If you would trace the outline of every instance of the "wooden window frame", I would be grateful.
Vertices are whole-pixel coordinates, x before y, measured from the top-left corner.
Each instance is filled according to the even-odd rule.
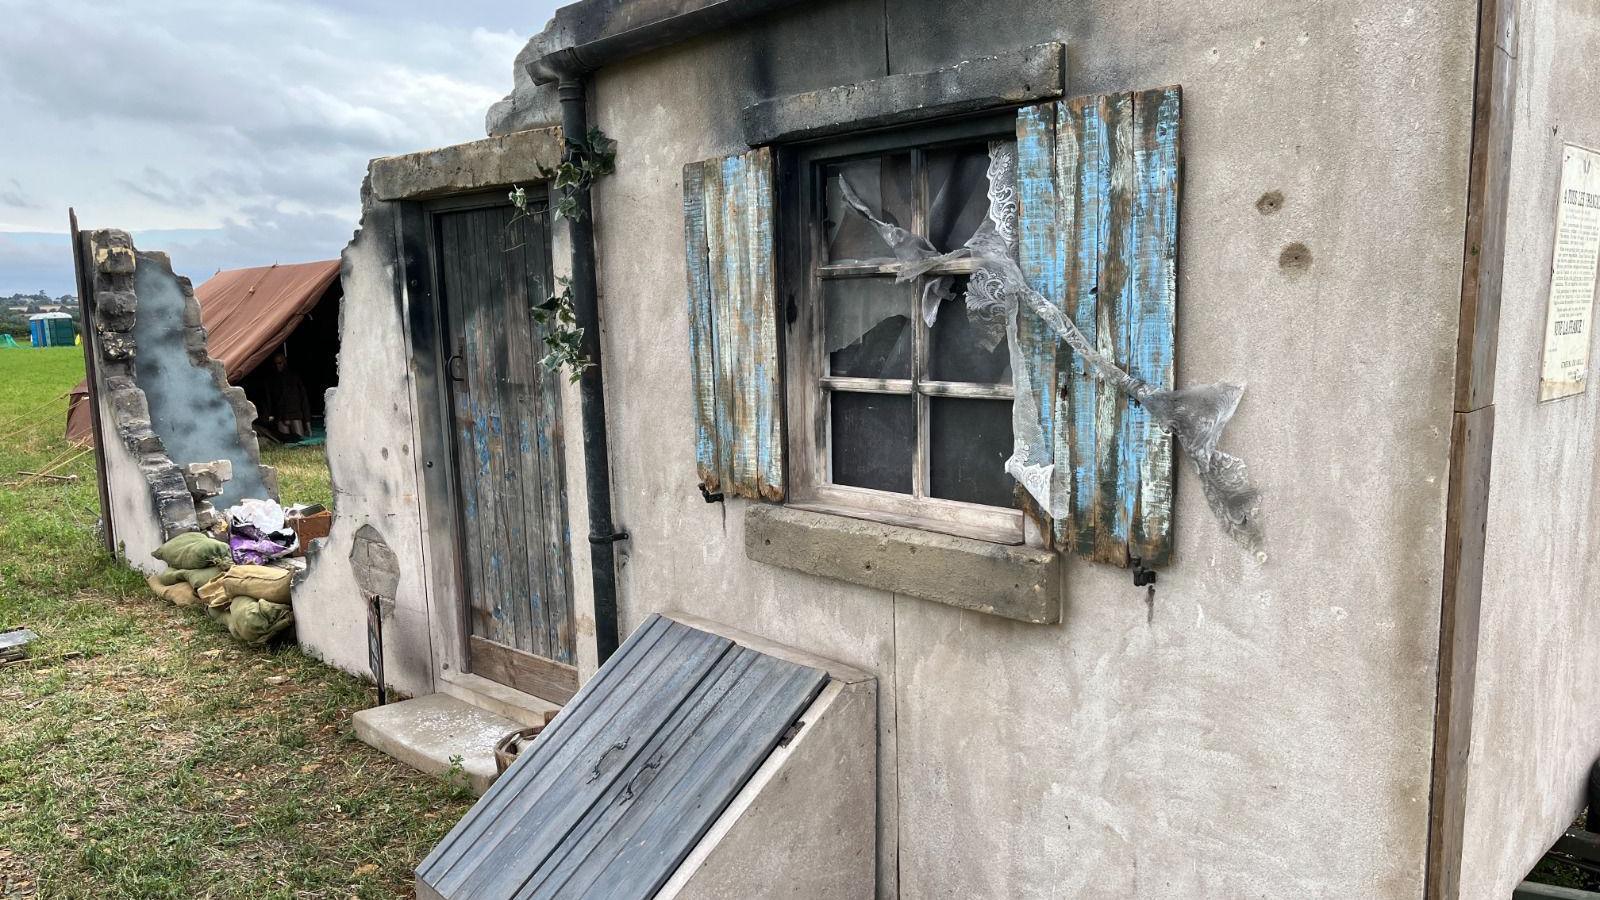
[[[911,379],[874,379],[826,375],[822,293],[824,280],[891,275],[900,270],[897,263],[826,263],[822,216],[818,215],[824,200],[820,169],[825,163],[908,150],[916,154],[940,147],[1015,136],[1015,113],[1010,111],[947,123],[844,137],[783,148],[778,157],[779,294],[785,304],[784,345],[788,464],[788,506],[1004,544],[1023,544],[1035,536],[1022,510],[929,497],[928,429],[930,397],[1014,400],[1014,388],[923,380],[920,375],[927,370],[928,327],[914,305],[913,314],[915,359]],[[913,493],[909,495],[831,483],[830,422],[826,393],[830,388],[913,397],[918,434],[914,458]],[[977,266],[964,259],[936,268],[931,274],[969,275]]]

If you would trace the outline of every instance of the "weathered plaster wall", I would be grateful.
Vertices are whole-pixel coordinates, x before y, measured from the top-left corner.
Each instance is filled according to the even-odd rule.
[[[1182,10],[1154,2],[979,2],[950,7],[906,0],[810,3],[748,29],[704,38],[602,72],[595,81],[595,123],[620,142],[617,174],[597,186],[597,226],[617,519],[634,537],[618,547],[623,630],[672,605],[874,672],[880,679],[880,889],[905,896],[1191,896],[1418,897],[1426,839],[1451,376],[1458,304],[1476,5],[1468,0],[1406,6],[1371,0],[1301,4],[1205,0]],[[1027,625],[752,563],[743,556],[742,501],[705,505],[695,487],[679,176],[684,163],[740,150],[739,110],[759,98],[939,65],[1055,38],[1068,44],[1069,94],[1184,84],[1186,157],[1181,257],[1180,382],[1244,378],[1251,386],[1227,445],[1249,459],[1266,492],[1272,560],[1259,569],[1219,535],[1191,479],[1180,475],[1176,562],[1161,575],[1152,622],[1127,573],[1069,561],[1062,626]],[[1281,208],[1255,205],[1269,190],[1283,193]],[[1310,253],[1281,263],[1280,254],[1297,241]]]
[[[1575,397],[1544,404],[1537,403],[1563,144],[1570,142],[1600,151],[1600,68],[1600,9],[1590,0],[1523,0],[1521,15],[1507,247],[1495,389],[1495,432],[1468,790],[1462,897],[1471,900],[1503,899],[1583,807],[1582,784],[1600,749],[1600,562],[1588,548],[1600,534],[1600,458],[1595,439],[1600,423],[1600,384]]]
[[[118,549],[130,565],[148,574],[155,574],[165,569],[166,565],[151,555],[166,539],[144,474],[140,467],[140,456],[119,440],[106,440],[105,445],[106,476],[110,485],[116,486],[109,492],[110,516]],[[103,422],[112,424],[114,412],[106,391],[98,390],[97,396]]]
[[[367,638],[367,609],[350,560],[356,533],[370,524],[394,553],[400,568],[391,616],[385,621],[385,679],[403,694],[424,695],[434,691],[434,659],[422,548],[423,540],[414,453],[413,402],[403,301],[396,276],[395,205],[366,197],[361,227],[342,255],[339,381],[327,394],[328,460],[334,491],[334,524],[325,544],[313,558],[304,582],[296,589],[297,635],[307,651],[340,668],[370,677]]]

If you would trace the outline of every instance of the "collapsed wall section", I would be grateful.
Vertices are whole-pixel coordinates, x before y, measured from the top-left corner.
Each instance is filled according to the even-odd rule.
[[[129,562],[142,569],[151,565],[149,552],[174,535],[210,525],[216,514],[211,502],[197,501],[184,475],[186,466],[227,460],[234,474],[220,495],[223,505],[250,497],[276,497],[276,474],[262,465],[253,429],[255,410],[241,389],[228,385],[221,364],[207,356],[206,334],[190,280],[175,275],[165,253],[139,252],[126,232],[107,228],[90,234],[95,337],[93,343],[97,357],[95,395],[101,407],[102,428],[116,436],[100,435],[107,456],[106,479],[114,531]]]

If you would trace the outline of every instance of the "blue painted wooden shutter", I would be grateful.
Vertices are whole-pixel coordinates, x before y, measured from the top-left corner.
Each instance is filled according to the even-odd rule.
[[[1173,88],[1075,98],[1021,109],[1018,116],[1019,257],[1031,286],[1062,307],[1089,339],[1131,373],[1158,387],[1173,387],[1180,152],[1181,90]],[[1128,397],[1097,381],[1041,321],[1023,313],[1019,344],[1036,390],[1041,427],[1053,444],[1055,496],[1070,495],[1070,515],[1051,524],[1055,544],[1092,560],[1126,566],[1133,557],[1150,566],[1167,563],[1172,549],[1173,442]]]
[[[683,173],[692,378],[699,477],[709,490],[775,502],[783,499],[783,449],[774,250],[773,158],[770,149],[763,148],[740,155],[688,164]]]

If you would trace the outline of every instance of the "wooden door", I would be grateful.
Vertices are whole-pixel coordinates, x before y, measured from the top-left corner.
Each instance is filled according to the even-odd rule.
[[[526,213],[502,204],[435,209],[431,218],[449,385],[466,651],[471,672],[554,702],[564,702],[576,691],[575,643],[557,377],[539,362],[544,355],[543,331],[531,311],[551,294],[549,235],[545,210],[532,206]]]

